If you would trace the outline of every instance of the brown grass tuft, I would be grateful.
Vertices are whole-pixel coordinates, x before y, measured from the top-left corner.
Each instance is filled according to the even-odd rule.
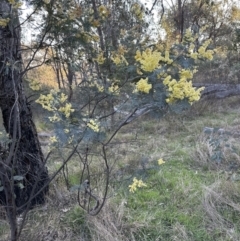
[[[105,206],[101,212],[98,216],[88,216],[87,219],[88,226],[90,230],[91,234],[92,240],[99,241],[128,241],[133,240],[130,234],[130,231],[127,235],[126,233],[127,225],[124,221],[125,207],[126,201],[123,199],[119,205],[111,203],[111,205],[107,202]]]
[[[238,241],[240,237],[234,237],[238,235],[236,234],[237,224],[234,223],[231,214],[235,213],[236,215],[240,215],[240,205],[236,201],[236,196],[240,202],[240,196],[239,185],[232,182],[226,181],[225,182],[221,181],[217,181],[210,186],[205,186],[204,189],[203,202],[202,202],[204,210],[206,213],[206,228],[211,234],[216,235],[220,235],[218,240],[231,240]],[[225,239],[220,239],[220,237],[223,238],[225,237]]]

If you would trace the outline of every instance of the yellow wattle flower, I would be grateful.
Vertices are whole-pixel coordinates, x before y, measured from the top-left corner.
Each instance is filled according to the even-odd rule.
[[[149,92],[152,88],[152,84],[149,84],[148,82],[148,78],[143,79],[142,77],[137,83],[136,85],[136,89],[138,92],[149,93]]]
[[[171,76],[170,75],[166,77],[163,81],[163,83],[167,88],[168,93],[169,91],[169,95],[165,102],[169,103],[173,103],[176,101],[180,100],[187,99],[190,104],[194,102],[199,100],[201,95],[201,91],[205,88],[201,88],[197,89],[196,88],[192,86],[192,81],[188,81],[188,79],[192,79],[194,71],[183,69],[179,72],[180,79],[181,80],[177,81],[174,79],[171,80]]]
[[[129,191],[133,193],[138,189],[136,188],[144,187],[148,186],[141,180],[138,180],[138,179],[134,177],[133,179],[133,183],[130,185],[129,186]]]
[[[165,161],[161,158],[157,161],[159,166],[160,165],[161,165],[165,163]]]
[[[95,120],[91,119],[87,124],[87,126],[95,132],[99,132],[100,131],[99,126],[96,122]]]
[[[149,48],[146,49],[146,50],[141,53],[139,50],[136,53],[135,57],[136,61],[140,63],[141,65],[141,69],[147,72],[151,72],[156,69],[159,65],[159,61],[163,59],[164,59],[161,54],[161,53],[157,51],[153,51]]]

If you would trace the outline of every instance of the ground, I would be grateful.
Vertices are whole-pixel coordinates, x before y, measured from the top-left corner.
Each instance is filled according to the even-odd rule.
[[[151,241],[155,240],[170,241],[215,241],[240,240],[240,205],[240,176],[239,172],[240,160],[240,117],[239,98],[234,97],[219,101],[198,103],[189,110],[181,115],[169,114],[160,120],[145,116],[129,125],[125,126],[116,138],[122,143],[113,148],[113,159],[117,160],[114,170],[108,198],[105,206],[99,215],[93,217],[86,214],[78,205],[76,192],[67,190],[62,173],[57,177],[50,187],[50,191],[46,205],[30,211],[24,228],[22,232],[22,241],[49,241],[56,240],[75,241],[79,240],[84,241],[111,241],[115,240],[122,241]],[[78,180],[78,170],[74,167],[78,161],[76,159],[69,167],[70,186],[76,184]],[[0,240],[7,240],[8,234],[8,227],[6,221],[3,216],[0,220]],[[134,177],[144,182],[147,186],[139,188],[133,193],[129,192],[129,186],[132,182]],[[60,160],[52,160],[49,164],[50,174],[59,164]],[[37,121],[39,130],[51,132],[41,121]],[[160,157],[164,160],[162,165],[157,164]],[[219,135],[218,128],[224,129]],[[206,131],[206,127],[210,128],[210,132]]]

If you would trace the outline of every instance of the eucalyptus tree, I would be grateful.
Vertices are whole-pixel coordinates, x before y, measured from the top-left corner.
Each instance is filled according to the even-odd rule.
[[[7,145],[1,145],[0,168],[0,189],[0,202],[6,209],[8,219],[11,226],[11,240],[16,240],[18,234],[17,230],[16,215],[38,204],[44,203],[46,193],[48,189],[48,173],[45,164],[45,160],[39,142],[35,125],[33,121],[31,109],[24,92],[22,83],[24,71],[22,64],[21,51],[21,25],[19,21],[19,16],[18,9],[21,4],[17,1],[2,0],[0,3],[0,91],[0,105],[3,124],[8,140]]]

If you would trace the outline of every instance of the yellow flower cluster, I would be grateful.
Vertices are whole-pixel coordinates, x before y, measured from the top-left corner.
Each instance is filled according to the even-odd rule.
[[[117,54],[113,54],[113,56],[111,58],[112,61],[117,65],[125,63],[127,66],[128,64],[128,63],[124,56],[122,55]]]
[[[149,92],[152,88],[152,84],[149,84],[148,82],[148,78],[143,79],[142,77],[137,83],[136,86],[136,91],[138,92],[149,93]]]
[[[109,86],[108,90],[110,93],[114,93],[118,95],[120,91],[120,90],[119,86],[115,83],[112,83],[110,87]]]
[[[67,133],[65,134],[69,133],[69,129],[65,128],[64,131],[64,133]]]
[[[109,13],[109,11],[106,6],[102,5],[101,4],[98,8],[99,13],[100,17],[104,18],[108,17]]]
[[[48,110],[49,111],[53,111],[55,112],[54,116],[50,117],[49,116],[50,121],[55,122],[60,120],[55,111],[56,111],[60,112],[64,114],[67,119],[73,111],[74,113],[74,109],[72,109],[72,107],[71,103],[66,103],[65,106],[58,107],[61,105],[67,100],[67,96],[63,93],[59,96],[58,91],[54,90],[51,90],[51,93],[46,95],[42,95],[41,93],[40,97],[35,102],[41,104],[43,108]]]
[[[100,26],[100,24],[99,20],[92,18],[91,17],[90,21],[89,21],[92,26],[96,28]]]
[[[103,52],[100,52],[97,57],[98,58],[94,58],[94,60],[98,62],[99,64],[103,64],[106,58],[103,56]]]
[[[41,86],[40,82],[36,80],[31,79],[27,79],[28,83],[29,81],[29,86],[32,90],[36,91],[40,90]]]
[[[240,19],[240,11],[239,7],[233,5],[231,11],[231,20],[232,22],[237,21],[239,21]]]
[[[76,33],[76,37],[81,38],[84,42],[88,43],[92,40],[92,36],[89,34],[91,33],[79,31],[80,32]],[[60,20],[59,23],[61,23]],[[59,25],[60,27],[60,24]]]
[[[99,92],[103,92],[104,90],[104,86],[102,86],[95,81],[93,82],[90,84],[89,83],[89,87],[96,87],[97,88]]]
[[[159,67],[159,62],[161,61],[168,64],[172,64],[173,60],[172,61],[169,57],[169,52],[167,49],[165,52],[165,57],[162,56],[160,52],[156,51],[153,51],[149,48],[146,49],[146,50],[141,53],[139,50],[136,53],[135,58],[141,65],[141,69],[147,72],[151,72],[157,68]]]
[[[144,16],[144,13],[142,8],[138,3],[134,3],[131,8],[131,12],[135,14],[136,17],[140,20],[142,20]]]
[[[49,138],[49,139],[52,144],[57,142],[57,140],[56,136],[53,136]]]
[[[96,120],[95,122],[92,118],[87,124],[87,126],[95,132],[99,132],[99,126],[96,122]]]
[[[190,57],[195,60],[197,60],[198,56],[198,53],[196,52],[194,52],[190,54]]]
[[[36,104],[37,103],[41,104],[43,108],[49,110],[47,111],[52,111],[56,110],[53,106],[54,97],[53,96],[51,92],[50,94],[44,95],[41,94],[39,98],[36,100]]]
[[[50,117],[48,117],[50,121],[54,123],[60,121],[59,115],[58,117],[55,113],[54,116]]]
[[[117,51],[118,52],[113,52],[113,56],[111,58],[112,61],[117,65],[124,63],[127,65],[128,65],[128,63],[124,56],[124,55],[127,51],[124,47],[120,45]]]
[[[202,46],[198,49],[198,52],[194,52],[194,48],[195,48],[194,44],[190,44],[188,51],[189,51],[189,56],[194,59],[203,58],[210,60],[214,59],[213,58],[214,51],[212,50],[206,50],[211,41],[212,40],[208,40],[204,42]]]
[[[180,79],[184,79],[182,78],[188,79],[192,79],[193,77],[193,71],[192,71],[188,69],[183,69],[179,71]]]
[[[72,104],[70,103],[66,103],[64,107],[61,107],[57,110],[61,112],[66,116],[64,117],[69,118],[70,114],[75,111],[74,110],[73,108],[72,110]]]
[[[165,161],[161,158],[157,161],[159,166],[160,165],[161,165],[165,163]]]
[[[192,81],[187,80],[192,78],[193,74],[190,70],[181,70],[179,74],[180,76],[180,80],[178,81],[174,80],[176,79],[171,79],[170,75],[165,78],[163,82],[163,84],[167,86],[169,92],[169,96],[166,100],[166,102],[171,103],[173,103],[178,100],[188,99],[188,101],[191,105],[194,102],[199,100],[201,95],[201,91],[205,88],[204,87],[197,89],[196,88],[192,86]]]
[[[136,61],[138,61],[141,65],[141,69],[147,72],[151,72],[156,69],[159,65],[159,61],[163,58],[161,55],[161,53],[157,51],[153,51],[149,48],[146,49],[146,50],[141,53],[139,50],[136,53],[135,57]]]
[[[0,26],[2,27],[6,27],[8,24],[10,20],[10,18],[0,18]]]
[[[119,53],[117,54],[123,55],[127,52],[126,48],[124,46],[120,45],[118,48],[117,52]]]
[[[64,103],[68,98],[67,95],[66,95],[63,93],[62,92],[59,99],[60,103]]]
[[[19,1],[16,2],[15,0],[8,0],[8,1],[12,6],[14,8],[20,8],[18,7],[22,6],[23,3]]]
[[[210,43],[211,41],[212,40],[207,40],[198,50],[199,56],[205,58],[209,60],[212,60],[213,59],[213,55],[214,51],[212,50],[206,50],[206,49]]]
[[[191,43],[195,41],[195,37],[193,36],[191,31],[189,27],[186,31],[184,36],[183,37],[183,41],[189,43]]]
[[[204,25],[204,26],[200,28],[199,32],[202,34],[209,26],[210,25]]]
[[[112,61],[117,65],[121,64],[122,62],[122,60],[121,56],[120,56],[116,54],[114,54],[111,58]]]
[[[99,40],[99,36],[95,34],[92,34],[91,37],[91,41],[96,42],[100,41]]]
[[[129,186],[129,191],[133,193],[138,189],[136,188],[144,187],[148,186],[141,180],[138,180],[138,179],[134,177],[133,179],[133,183],[130,185]]]
[[[161,61],[166,62],[168,64],[172,64],[173,60],[169,58],[169,51],[166,50],[165,53],[165,58],[162,58]]]
[[[68,12],[68,16],[70,20],[73,20],[80,17],[82,14],[82,10],[80,6],[78,6],[76,7],[71,9],[70,8]]]

